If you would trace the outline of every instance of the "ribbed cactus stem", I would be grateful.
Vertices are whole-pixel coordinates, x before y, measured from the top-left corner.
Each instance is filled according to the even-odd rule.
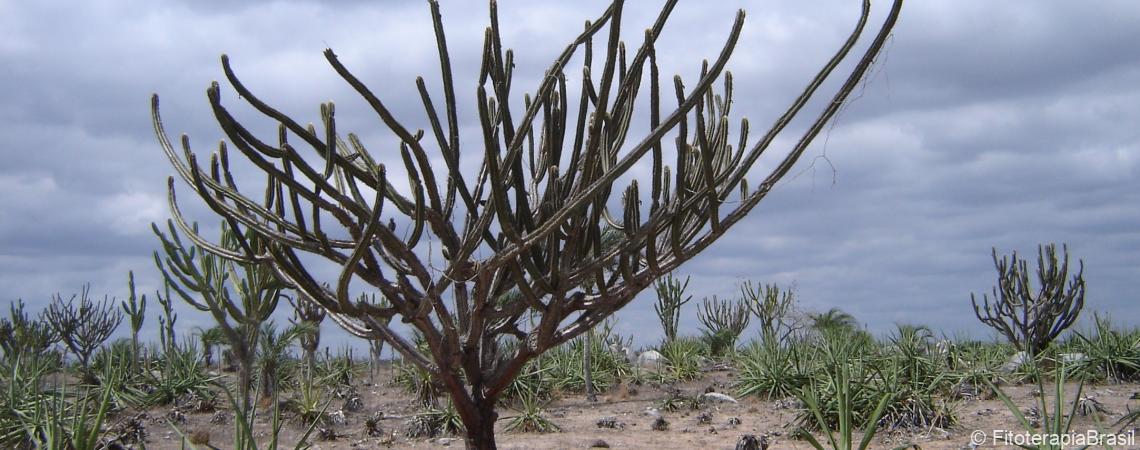
[[[140,298],[136,293],[133,271],[128,271],[128,288],[129,292],[127,300],[122,301],[121,305],[122,309],[129,319],[132,332],[132,355],[137,358],[140,353],[138,336],[145,319],[145,312],[147,303],[145,293]]]
[[[318,125],[307,126],[273,107],[238,78],[228,57],[222,55],[222,70],[235,96],[213,82],[206,92],[209,104],[227,139],[209,159],[200,161],[185,137],[177,150],[162,125],[157,96],[152,98],[152,119],[159,142],[181,180],[235,231],[220,242],[203,239],[178,208],[173,177],[167,182],[174,222],[203,252],[197,259],[222,258],[247,267],[262,266],[325,309],[329,318],[351,334],[382,341],[447,387],[467,430],[468,448],[494,448],[495,407],[500,396],[533,357],[583,334],[631,302],[645,288],[699,254],[737,225],[782,179],[858,87],[891,34],[903,0],[895,0],[877,34],[854,53],[870,17],[870,3],[865,1],[849,35],[784,111],[762,137],[749,144],[747,123],[733,128],[733,80],[726,66],[743,32],[744,11],[724,23],[723,46],[712,48],[697,77],[663,83],[657,66],[658,42],[678,1],[667,0],[651,24],[638,30],[634,46],[622,37],[624,1],[616,0],[584,28],[547,67],[531,70],[535,84],[521,85],[512,51],[503,47],[497,4],[491,1],[477,80],[455,81],[438,1],[428,1],[439,59],[442,96],[420,78],[415,84],[429,126],[419,130],[398,118],[379,92],[371,90],[330,48],[323,53],[332,70],[371,108],[393,141],[370,143],[338,126],[332,102],[321,105]],[[165,243],[170,271],[187,290],[210,292],[202,281],[212,275],[186,273],[194,257],[174,240]],[[245,192],[238,189],[227,156],[231,145],[265,176],[266,184]],[[276,136],[259,136],[222,103],[238,98],[279,126]],[[265,302],[206,310],[231,309],[255,324]],[[424,337],[426,347],[418,347],[388,322],[395,317]],[[463,127],[458,114],[460,96],[475,99],[471,127]],[[336,275],[320,277],[306,266],[317,258],[340,267]],[[362,285],[389,303],[353,300]],[[815,117],[789,125],[817,95]],[[205,295],[187,303],[225,305]],[[457,95],[455,86],[472,86],[473,92]],[[649,121],[637,118],[646,105]],[[465,140],[460,130],[477,129]]]
[[[683,282],[676,278],[672,274],[668,274],[655,282],[655,287],[657,302],[654,306],[657,315],[662,325],[665,337],[665,342],[673,342],[677,337],[682,307],[692,299],[692,295],[684,295],[690,280],[687,276]]]
[[[162,244],[163,254],[154,253],[154,260],[164,277],[168,291],[164,301],[170,303],[170,289],[186,303],[202,311],[210,313],[230,344],[230,348],[238,362],[239,405],[243,408],[249,407],[252,375],[261,328],[276,308],[285,285],[279,281],[268,265],[255,263],[241,264],[210,252],[198,244],[189,246],[184,244],[173,221],[167,221],[168,234],[161,231],[157,225],[152,224],[152,229]],[[244,236],[234,232],[226,222],[221,227],[221,247],[230,252],[253,251],[263,252],[267,250],[256,235]],[[192,239],[197,238],[197,226],[187,227]]]
[[[1058,258],[1055,243],[1038,246],[1036,283],[1031,282],[1029,269],[1026,260],[1019,259],[1015,250],[1010,257],[1003,256],[999,259],[996,248],[992,249],[992,257],[999,276],[998,283],[993,289],[993,298],[983,293],[983,303],[979,306],[975,296],[971,293],[971,301],[977,318],[985,324],[997,330],[1018,348],[1033,356],[1044,350],[1049,344],[1076,321],[1084,305],[1085,283],[1083,276],[1083,260],[1078,260],[1078,271],[1070,277],[1068,252],[1066,244],[1062,246],[1062,257]]]

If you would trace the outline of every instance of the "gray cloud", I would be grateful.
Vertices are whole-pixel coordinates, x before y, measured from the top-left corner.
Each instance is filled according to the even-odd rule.
[[[1140,314],[1128,307],[1140,293],[1131,281],[1140,275],[1140,183],[1136,182],[1140,145],[1140,98],[1139,5],[1125,1],[1079,4],[969,1],[908,3],[891,44],[858,97],[809,151],[796,177],[785,181],[731,234],[681,270],[692,275],[694,296],[732,296],[743,279],[795,285],[805,306],[818,310],[839,306],[880,332],[901,321],[989,336],[969,311],[969,293],[988,292],[994,281],[989,249],[1032,255],[1039,242],[1067,242],[1074,258],[1084,258],[1090,309],[1112,311],[1117,321],[1136,326]],[[165,178],[173,173],[154,140],[148,111],[150,93],[161,93],[164,118],[171,134],[189,133],[199,154],[206,155],[221,136],[205,102],[205,87],[222,77],[218,55],[226,51],[239,75],[256,94],[303,122],[318,122],[318,103],[336,100],[341,129],[359,132],[376,152],[386,154],[393,141],[366,106],[328,66],[320,52],[329,46],[412,127],[427,127],[413,81],[418,74],[438,93],[438,64],[426,6],[421,2],[262,1],[236,7],[218,2],[128,1],[67,4],[18,2],[0,7],[0,152],[0,287],[7,298],[42,303],[54,292],[76,292],[88,281],[96,292],[124,297],[126,270],[135,270],[141,289],[151,293],[160,283],[149,257],[156,245],[148,223],[166,219]],[[694,80],[701,59],[716,56],[737,7],[750,10],[745,32],[730,68],[736,76],[736,111],[751,118],[754,135],[780,113],[853,24],[856,5],[846,2],[762,4],[737,0],[712,5],[682,2],[660,45],[662,72]],[[550,60],[605,4],[595,0],[584,5],[561,2],[503,3],[500,11],[506,44],[518,49],[517,93],[534,88]],[[443,4],[467,138],[477,136],[472,105],[487,7],[479,2]],[[658,327],[648,292],[620,314],[620,328],[649,344]],[[635,46],[656,12],[638,2],[627,11],[627,39]],[[272,133],[272,125],[255,114],[223,83],[224,103],[259,132]],[[204,223],[216,222],[201,205],[186,197],[182,206]],[[185,327],[206,325],[209,318],[180,306]],[[684,327],[696,330],[695,308],[691,308]]]

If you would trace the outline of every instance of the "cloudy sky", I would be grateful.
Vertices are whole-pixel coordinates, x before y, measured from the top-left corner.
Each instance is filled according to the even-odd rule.
[[[682,269],[694,296],[732,296],[745,279],[794,287],[805,310],[844,309],[876,332],[886,332],[896,323],[927,324],[948,334],[991,335],[972,315],[970,292],[988,292],[995,280],[990,250],[1034,256],[1038,243],[1067,243],[1072,256],[1084,260],[1088,310],[1108,312],[1119,325],[1140,326],[1140,233],[1140,46],[1140,3],[1130,1],[1058,2],[976,0],[947,2],[911,1],[906,7],[888,47],[857,96],[809,150],[798,167],[735,231]],[[438,68],[427,5],[421,1],[258,1],[254,2],[106,0],[93,2],[0,0],[0,293],[4,302],[22,299],[37,310],[57,292],[68,296],[90,282],[94,294],[125,297],[127,270],[134,270],[141,290],[153,293],[161,281],[150,257],[157,244],[148,224],[166,220],[165,179],[174,172],[156,144],[149,117],[149,95],[161,94],[165,122],[171,134],[188,133],[203,154],[221,138],[203,94],[211,81],[222,78],[218,56],[227,53],[245,84],[301,122],[319,121],[318,103],[337,100],[339,128],[368,136],[381,126],[324,60],[321,51],[329,46],[403,118],[423,124],[423,113],[414,92],[414,77],[423,74],[432,88],[438,87]],[[772,121],[848,32],[858,12],[857,1],[681,3],[658,46],[664,71],[694,79],[701,59],[716,57],[737,8],[749,11],[744,33],[729,68],[736,75],[736,112],[751,119],[754,130]],[[544,68],[605,2],[502,1],[504,44],[517,50],[516,91],[533,89]],[[443,10],[463,104],[472,105],[486,11],[484,3],[444,1]],[[619,329],[648,344],[660,335],[649,291],[621,313]],[[628,8],[626,30],[648,27],[658,2],[635,1]],[[183,327],[208,325],[208,316],[180,307]],[[214,221],[182,186],[186,207],[205,222]],[[682,329],[696,331],[695,305],[691,304]],[[466,128],[477,127],[472,107],[459,115]],[[237,95],[224,86],[224,101],[240,110]],[[888,2],[879,1],[876,19],[884,13]]]

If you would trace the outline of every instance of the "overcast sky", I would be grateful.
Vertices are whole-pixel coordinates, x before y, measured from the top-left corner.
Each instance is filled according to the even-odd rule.
[[[819,311],[840,307],[878,334],[900,323],[925,324],[943,332],[990,336],[970,310],[970,292],[989,292],[996,279],[990,247],[1034,257],[1038,243],[1067,243],[1074,262],[1083,258],[1088,289],[1086,311],[1106,311],[1120,325],[1140,326],[1140,195],[1140,3],[1132,1],[1062,2],[910,1],[871,78],[790,176],[735,230],[681,270],[695,298],[682,322],[683,330],[696,333],[695,304],[704,296],[734,297],[742,280],[793,286],[804,309]],[[337,100],[339,129],[374,135],[380,125],[326,63],[320,51],[329,46],[403,118],[424,123],[413,80],[422,73],[434,90],[440,82],[428,7],[423,1],[259,1],[255,2],[114,0],[86,2],[0,0],[0,295],[5,302],[23,298],[36,311],[57,292],[68,296],[90,282],[93,294],[124,298],[128,270],[134,270],[141,291],[152,292],[162,283],[150,257],[157,244],[148,224],[168,219],[164,180],[174,172],[155,141],[149,117],[149,95],[159,92],[169,133],[188,133],[203,154],[222,138],[203,94],[211,81],[223,78],[218,57],[226,52],[246,85],[302,123],[319,121],[318,103]],[[736,75],[736,113],[750,118],[755,132],[772,121],[848,32],[858,13],[857,1],[681,2],[658,48],[665,75],[678,72],[692,80],[702,58],[715,58],[738,7],[749,12],[744,32],[729,68]],[[605,2],[503,1],[500,10],[505,45],[517,50],[515,92],[533,91],[544,68]],[[472,105],[486,12],[485,3],[444,1],[443,12],[463,103]],[[647,345],[661,335],[649,290],[620,314],[619,329]],[[626,18],[627,40],[639,43],[657,2],[634,1]],[[208,326],[208,316],[180,306],[179,326]],[[192,213],[205,211],[182,185],[183,202]],[[240,111],[241,100],[223,84],[225,102]],[[465,128],[478,126],[472,108],[460,111]],[[875,19],[881,18],[889,2],[878,1]],[[466,140],[480,136],[467,128]]]

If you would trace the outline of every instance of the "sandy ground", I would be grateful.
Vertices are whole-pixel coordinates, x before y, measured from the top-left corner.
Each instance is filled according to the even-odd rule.
[[[767,435],[772,449],[810,449],[810,444],[790,438],[796,410],[778,402],[746,398],[737,403],[710,404],[702,411],[685,410],[660,413],[670,423],[666,431],[654,431],[651,426],[655,418],[645,412],[656,407],[669,394],[664,386],[643,385],[634,387],[620,386],[600,396],[597,403],[586,402],[580,394],[559,399],[546,406],[546,416],[561,428],[561,432],[541,434],[498,432],[499,449],[586,449],[600,439],[613,448],[640,449],[732,449],[743,434]],[[385,370],[370,384],[366,375],[357,388],[364,405],[360,412],[345,412],[345,424],[332,427],[337,435],[335,440],[316,442],[316,449],[384,448],[463,448],[462,440],[454,436],[414,439],[404,438],[405,421],[420,410],[413,397],[386,383],[392,372]],[[1025,433],[1001,400],[960,400],[956,405],[959,424],[948,429],[915,429],[880,432],[873,442],[872,448],[893,448],[910,442],[928,449],[1017,448],[994,437],[994,430],[1008,430],[1014,433]],[[1116,431],[1109,426],[1129,411],[1140,407],[1140,400],[1131,399],[1140,389],[1138,384],[1086,385],[1083,393],[1104,405],[1108,412],[1100,417],[1077,417],[1071,430],[1082,434],[1089,430]],[[232,447],[232,424],[212,424],[210,413],[188,413],[179,428],[187,433],[197,433],[200,438],[208,436],[211,444],[220,448]],[[146,448],[155,449],[182,449],[179,436],[163,417],[168,410],[148,411]],[[702,379],[676,386],[687,394],[699,394],[710,388],[730,394],[734,375],[731,371],[708,372]],[[1003,388],[1024,411],[1037,402],[1035,385],[1005,386]],[[380,423],[385,434],[381,437],[368,437],[364,431],[364,420],[379,410],[386,416]],[[301,425],[292,421],[285,423],[279,441],[289,448],[304,433]],[[606,416],[615,418],[625,426],[617,429],[599,428],[595,422]],[[259,416],[256,433],[267,441],[268,418]],[[1140,448],[1140,438],[1113,448]],[[985,434],[984,443],[976,448],[970,445],[980,432]],[[703,424],[697,421],[701,411],[711,413],[711,421]],[[342,401],[335,399],[328,410],[341,409]],[[507,408],[500,412],[501,417],[510,417],[515,413]],[[1067,396],[1071,399],[1078,386],[1069,385]],[[128,416],[123,414],[112,420],[112,424]]]

